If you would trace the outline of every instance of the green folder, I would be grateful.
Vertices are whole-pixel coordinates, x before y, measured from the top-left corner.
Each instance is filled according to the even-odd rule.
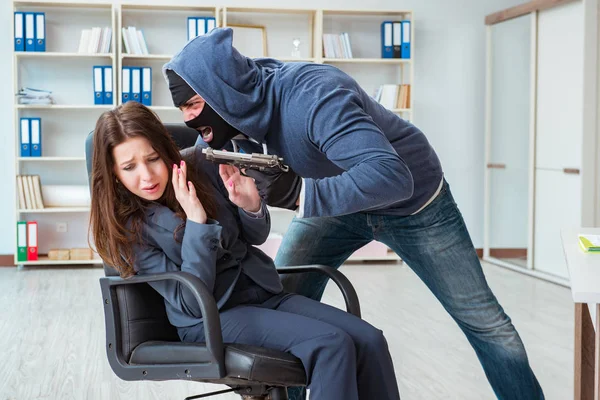
[[[27,228],[26,221],[17,221],[17,259],[20,263],[20,261],[27,261]]]

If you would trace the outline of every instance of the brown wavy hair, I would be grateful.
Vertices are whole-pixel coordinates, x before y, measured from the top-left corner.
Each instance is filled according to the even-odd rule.
[[[179,164],[182,158],[177,146],[156,114],[140,103],[131,101],[103,113],[99,118],[94,129],[91,186],[91,210],[88,237],[89,243],[92,235],[96,251],[105,263],[116,269],[123,278],[134,275],[134,256],[132,248],[134,243],[142,243],[141,227],[144,220],[147,207],[154,203],[158,203],[169,208],[185,221],[186,215],[176,198],[169,172],[169,181],[161,198],[155,202],[148,201],[131,193],[117,180],[114,169],[113,149],[130,138],[139,137],[146,138],[171,172],[172,164]],[[194,159],[186,159],[188,166],[186,178],[194,184],[197,195],[209,218],[216,218],[216,203],[212,193],[212,188],[203,174],[194,167]],[[184,223],[177,228],[174,237],[184,227]]]

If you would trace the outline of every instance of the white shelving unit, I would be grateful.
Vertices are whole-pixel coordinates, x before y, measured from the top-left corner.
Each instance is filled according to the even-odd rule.
[[[77,161],[85,161],[85,157],[18,157],[17,160],[21,162],[56,162]]]
[[[232,7],[225,6],[130,3],[126,1],[92,1],[85,3],[71,1],[22,0],[13,2],[15,11],[38,11],[46,13],[46,52],[13,52],[15,93],[21,85],[51,90],[56,94],[57,103],[49,106],[15,104],[15,131],[18,138],[19,117],[41,117],[43,129],[43,157],[20,157],[20,148],[18,139],[15,159],[17,174],[40,174],[43,184],[87,184],[83,150],[85,137],[93,127],[99,115],[114,106],[93,104],[92,65],[113,65],[114,103],[120,105],[122,97],[122,66],[147,66],[152,68],[153,110],[166,122],[182,123],[180,111],[172,105],[171,97],[161,72],[163,64],[182,48],[187,40],[187,16],[214,17],[218,26],[245,25],[260,25],[266,29],[267,56],[287,62],[309,62],[334,65],[354,77],[368,93],[374,94],[378,86],[387,83],[410,84],[412,98],[414,77],[414,23],[411,34],[411,59],[381,59],[380,23],[387,20],[415,20],[412,11],[341,10]],[[37,218],[40,228],[39,253],[44,255],[50,247],[86,247],[89,207],[66,207],[37,210],[16,209],[17,220]],[[82,29],[93,26],[111,26],[113,30],[111,52],[106,54],[76,54]],[[355,58],[349,59],[323,58],[322,34],[348,32]],[[125,54],[121,27],[133,26],[143,31],[150,55]],[[63,245],[54,228],[56,223],[67,220],[76,229],[78,244]],[[283,232],[294,213],[273,209],[273,223]],[[376,261],[399,260],[394,253],[372,257],[358,256],[350,258],[357,261]],[[38,262],[18,263],[24,265],[65,265],[73,262],[55,262],[41,256]],[[390,110],[411,121],[414,117],[411,107]],[[291,56],[293,38],[301,40],[299,59]]]
[[[56,104],[48,105],[19,105],[15,97],[14,114],[16,175],[40,175],[42,184],[61,185],[87,185],[87,175],[85,165],[84,143],[88,132],[92,130],[98,117],[102,112],[111,109],[114,105],[94,105],[92,67],[96,65],[111,65],[113,69],[113,82],[116,82],[117,70],[115,27],[116,7],[110,2],[75,3],[68,1],[36,1],[22,0],[13,2],[13,11],[45,12],[46,22],[46,52],[13,52],[13,70],[14,94],[22,87],[32,87],[51,91]],[[49,260],[46,255],[51,248],[76,248],[87,247],[87,231],[90,207],[46,207],[42,209],[19,209],[17,187],[16,220],[34,221],[38,222],[38,261],[18,261],[15,250],[15,265],[91,265],[100,264],[101,260]],[[20,117],[40,117],[42,124],[42,157],[21,157],[20,135]],[[82,29],[88,29],[94,26],[111,27],[113,31],[111,53],[93,54],[79,54],[77,51]],[[67,224],[69,231],[62,233],[57,232],[58,223]]]
[[[16,58],[51,58],[55,57],[76,58],[112,58],[115,56],[111,53],[84,54],[81,53],[67,52],[15,52]]]

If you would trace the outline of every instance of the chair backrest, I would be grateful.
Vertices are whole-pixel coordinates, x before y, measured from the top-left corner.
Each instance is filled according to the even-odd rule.
[[[132,285],[121,285],[114,287],[111,294],[114,319],[112,321],[115,325],[116,340],[119,344],[121,356],[128,363],[132,351],[141,343],[152,340],[165,341],[179,341],[177,331],[169,322],[167,317],[163,298],[147,284],[136,284]],[[197,139],[198,132],[182,124],[164,124],[167,129],[180,149],[193,146]],[[86,139],[85,150],[88,179],[91,185],[93,146],[93,130]],[[118,276],[117,271],[104,263],[105,276]]]
[[[172,326],[168,320],[162,296],[147,284],[121,285],[114,287],[113,308],[117,336],[116,340],[120,342],[120,352],[123,359],[129,362],[132,352],[139,344],[149,341],[159,341],[176,342],[180,341],[176,328]]]

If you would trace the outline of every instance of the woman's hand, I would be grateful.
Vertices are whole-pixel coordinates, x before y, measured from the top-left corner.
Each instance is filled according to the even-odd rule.
[[[195,188],[191,181],[187,181],[187,164],[182,159],[181,164],[181,168],[178,168],[176,164],[173,165],[172,182],[176,198],[185,212],[188,220],[202,224],[206,223],[207,217],[205,210],[203,207],[196,194]]]
[[[259,211],[261,207],[261,200],[255,184],[252,178],[241,175],[239,169],[233,166],[224,164],[219,164],[219,173],[228,192],[230,201],[247,211],[255,213]]]

